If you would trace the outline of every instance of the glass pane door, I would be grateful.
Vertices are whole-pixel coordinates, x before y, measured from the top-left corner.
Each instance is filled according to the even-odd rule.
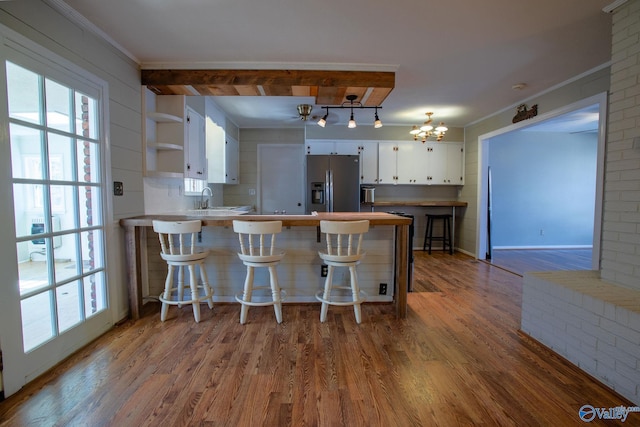
[[[97,100],[51,79],[11,62],[6,62],[9,122],[15,221],[23,343],[25,353],[29,352],[105,309],[107,304],[105,279],[104,244],[101,204],[102,198]]]

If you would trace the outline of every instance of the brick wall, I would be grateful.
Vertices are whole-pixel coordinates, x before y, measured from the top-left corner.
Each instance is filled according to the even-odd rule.
[[[521,330],[542,343],[636,404],[640,404],[640,291],[631,290],[601,280],[597,271],[527,272],[524,277]]]
[[[607,150],[603,223],[601,275],[602,279],[635,289],[640,289],[640,1],[633,0],[613,12],[611,84],[609,103]]]

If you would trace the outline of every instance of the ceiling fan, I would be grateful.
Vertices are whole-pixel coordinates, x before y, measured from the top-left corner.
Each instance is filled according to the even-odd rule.
[[[298,104],[297,106],[297,110],[300,120],[305,121],[307,121],[311,113],[312,109],[312,105],[308,104]]]

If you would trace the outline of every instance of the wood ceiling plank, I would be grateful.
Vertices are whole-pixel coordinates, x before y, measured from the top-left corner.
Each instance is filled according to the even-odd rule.
[[[197,91],[200,96],[213,96],[214,94],[207,85],[193,85],[194,89]]]
[[[291,87],[292,96],[311,96],[311,93],[312,87],[308,86],[305,86],[295,85]]]
[[[346,94],[346,87],[330,87],[320,86],[318,89],[318,93],[316,103],[320,105],[338,105],[342,103],[344,98]]]
[[[242,96],[261,96],[261,94],[256,85],[235,85],[234,87],[239,95]]]
[[[361,102],[368,88],[366,87],[347,87],[345,91],[345,99],[340,103],[345,102],[350,102],[346,99],[346,95],[350,95],[352,94],[357,96],[357,99],[353,102]]]
[[[369,96],[365,102],[364,106],[377,106],[381,105],[384,100],[388,96],[392,89],[382,88],[373,88],[373,89]]]
[[[263,88],[266,96],[292,96],[292,90],[291,86],[277,85],[264,85]]]
[[[233,85],[205,85],[213,96],[238,96],[239,94]]]

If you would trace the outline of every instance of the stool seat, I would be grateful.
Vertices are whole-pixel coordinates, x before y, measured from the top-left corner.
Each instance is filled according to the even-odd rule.
[[[200,322],[200,302],[206,301],[210,309],[213,308],[213,291],[209,284],[203,261],[210,255],[208,250],[196,247],[197,233],[201,231],[202,225],[200,220],[186,221],[165,221],[153,220],[153,230],[158,234],[161,246],[161,258],[167,262],[168,270],[163,293],[159,295],[159,299],[162,303],[161,312],[161,322],[166,320],[169,305],[176,305],[180,307],[184,304],[192,304],[195,322]],[[189,284],[191,292],[190,298],[184,299],[184,273],[185,267],[189,272]],[[198,284],[196,273],[196,267],[199,268],[202,284]],[[177,286],[173,286],[174,276],[176,269],[178,278]]]
[[[205,259],[209,255],[210,251],[208,250],[199,250],[195,253],[191,254],[177,254],[179,255],[167,254],[161,253],[161,258],[166,261],[171,262],[178,264],[179,263],[188,264],[188,263]]]
[[[277,322],[282,323],[282,304],[284,291],[280,289],[277,275],[276,267],[285,256],[285,252],[275,248],[275,236],[282,231],[282,221],[247,221],[233,220],[233,230],[238,234],[240,249],[238,256],[247,268],[247,274],[245,280],[243,294],[235,296],[236,301],[242,304],[240,316],[240,324],[246,324],[249,306],[264,306],[273,305]],[[269,286],[254,286],[254,268],[267,268],[269,272]],[[253,301],[253,291],[263,289],[271,289],[271,301]]]
[[[425,214],[427,222],[425,232],[425,236],[423,246],[423,251],[428,249],[428,253],[431,254],[432,246],[433,241],[441,241],[443,246],[442,247],[443,252],[449,250],[449,254],[453,254],[452,230],[451,226],[452,214]],[[437,220],[441,220],[443,225],[442,234],[438,236],[434,236],[433,228],[434,224]]]
[[[361,305],[366,299],[366,294],[359,289],[356,268],[365,254],[361,249],[363,234],[369,230],[369,221],[365,220],[357,221],[329,221],[321,220],[320,225],[321,232],[326,234],[326,251],[318,251],[319,257],[328,265],[324,289],[317,292],[316,298],[322,302],[320,320],[325,323],[329,305],[344,306],[352,304],[357,324],[361,324]],[[350,286],[333,286],[333,275],[335,267],[348,267],[350,274]],[[347,301],[334,298],[331,292],[336,289],[351,290],[351,300]]]

